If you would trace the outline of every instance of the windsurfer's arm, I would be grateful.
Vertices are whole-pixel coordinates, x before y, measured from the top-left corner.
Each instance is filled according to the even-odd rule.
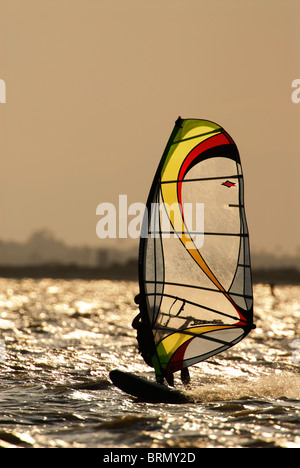
[[[141,317],[141,313],[140,313],[133,319],[132,324],[132,329],[133,327],[136,331],[138,328],[138,326],[140,322]]]
[[[139,313],[134,319],[132,323],[132,328],[133,328],[137,330],[139,323],[141,319],[141,313]],[[141,295],[139,292],[134,298],[134,300],[135,304],[139,305],[141,300]]]
[[[136,304],[140,304],[141,300],[141,293],[140,293],[136,295],[134,299],[134,301]]]

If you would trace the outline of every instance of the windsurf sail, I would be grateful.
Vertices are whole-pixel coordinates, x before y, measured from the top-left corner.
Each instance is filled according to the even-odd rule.
[[[153,337],[152,349],[154,349],[152,359],[157,381],[161,382],[166,375],[195,364],[221,352],[236,344],[245,337],[253,327],[253,301],[249,241],[244,202],[244,184],[239,153],[234,141],[222,127],[210,121],[195,119],[183,119],[179,117],[172,132],[154,178],[147,202],[141,233],[139,252],[139,280],[142,321],[151,328]]]

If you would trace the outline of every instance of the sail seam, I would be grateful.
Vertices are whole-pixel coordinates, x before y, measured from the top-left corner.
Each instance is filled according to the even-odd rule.
[[[169,180],[159,181],[160,184],[176,183],[189,182],[203,181],[214,180],[219,180],[237,178],[242,178],[242,175],[232,175],[228,176],[224,176],[212,177],[199,178],[183,179]]]
[[[165,282],[167,281],[163,282],[164,285],[168,285],[181,287],[185,287],[204,290],[225,294],[226,293],[230,295],[238,296],[252,299],[252,296],[244,294],[234,293],[229,292],[211,288],[195,285],[179,283],[171,282]],[[152,280],[145,280],[145,283],[153,284],[155,282]],[[161,281],[157,281],[157,283],[162,283]]]

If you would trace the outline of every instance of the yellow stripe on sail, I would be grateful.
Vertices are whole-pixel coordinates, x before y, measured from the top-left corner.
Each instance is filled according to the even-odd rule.
[[[192,338],[196,335],[200,336],[205,333],[224,329],[233,328],[232,326],[221,325],[219,326],[194,327],[186,330],[186,333],[180,333],[180,331],[174,333],[169,335],[162,340],[157,346],[157,352],[162,360],[164,356],[167,358],[166,361],[167,363],[174,353],[186,342]]]
[[[177,183],[165,183],[163,182],[177,181],[179,176],[180,169],[185,159],[195,146],[209,138],[212,134],[216,135],[221,133],[221,129],[217,124],[206,122],[204,126],[195,120],[193,125],[190,121],[186,124],[187,130],[185,133],[185,121],[183,124],[183,129],[181,133],[181,141],[175,144],[176,146],[171,149],[172,157],[167,156],[166,161],[162,169],[161,178],[161,188],[163,201],[169,218],[174,230],[179,233],[180,240],[199,266],[219,289],[224,292],[225,291],[223,287],[206,264],[199,251],[195,248],[191,237],[186,228],[182,215],[177,194]]]

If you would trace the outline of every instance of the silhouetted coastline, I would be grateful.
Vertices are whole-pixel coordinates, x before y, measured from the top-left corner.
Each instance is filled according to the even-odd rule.
[[[43,278],[72,279],[80,279],[95,280],[100,279],[119,280],[136,281],[138,278],[138,270],[137,261],[131,260],[123,264],[119,264],[115,263],[106,267],[102,267],[98,266],[94,267],[84,266],[76,264],[66,264],[52,263],[33,265],[23,265],[19,266],[13,265],[0,265],[0,277],[5,278],[14,278],[18,279],[27,277],[38,279]],[[270,268],[266,269],[254,269],[252,273],[254,283],[279,284],[300,284],[300,271],[295,268]]]
[[[13,278],[36,278],[91,279],[138,280],[137,260],[138,252],[138,241],[133,245],[116,244],[112,245],[102,244],[98,247],[80,246],[71,246],[59,239],[50,231],[46,229],[39,229],[31,234],[27,240],[22,242],[0,240],[0,277]],[[255,251],[251,253],[251,260],[253,275],[253,281],[257,283],[280,284],[300,284],[300,245],[298,250],[287,255],[280,251],[273,252]]]
[[[252,273],[253,281],[255,283],[267,283],[273,285],[279,284],[282,285],[296,285],[300,284],[300,272],[297,268],[289,267],[284,268],[280,268],[260,269],[254,269]]]
[[[59,264],[55,263],[32,265],[24,265],[20,266],[10,265],[0,266],[0,277],[11,278],[24,278],[26,277],[39,279],[40,278],[75,279],[87,279],[91,280],[96,279],[125,280],[137,280],[138,276],[137,271],[137,263],[132,260],[124,264],[113,264],[107,267],[102,267],[98,266],[94,267],[84,266],[76,264]]]

